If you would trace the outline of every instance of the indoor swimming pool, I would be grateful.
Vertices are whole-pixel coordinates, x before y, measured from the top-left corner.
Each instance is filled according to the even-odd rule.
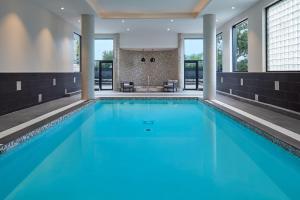
[[[300,159],[227,115],[197,100],[100,100],[85,107],[34,137],[12,149],[0,155],[0,199],[28,200],[41,199],[66,199],[141,200],[188,200],[211,199],[299,199],[300,193]]]

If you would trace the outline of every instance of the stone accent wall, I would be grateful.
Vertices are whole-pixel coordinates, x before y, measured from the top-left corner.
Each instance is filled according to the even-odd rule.
[[[164,81],[170,79],[174,80],[178,80],[178,49],[171,50],[151,51],[140,51],[128,50],[120,49],[119,60],[119,81],[133,81],[136,86],[146,86],[148,81],[148,76],[150,76],[150,86],[162,86]],[[155,58],[155,62],[150,62],[150,58]],[[147,61],[143,63],[141,60],[144,57]]]

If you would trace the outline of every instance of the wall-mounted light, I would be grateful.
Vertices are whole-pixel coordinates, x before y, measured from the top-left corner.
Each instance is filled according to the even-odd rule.
[[[150,61],[151,63],[152,61],[152,63],[156,61],[155,58],[151,58]]]
[[[143,61],[143,63],[147,60],[143,57],[141,60],[142,63]]]

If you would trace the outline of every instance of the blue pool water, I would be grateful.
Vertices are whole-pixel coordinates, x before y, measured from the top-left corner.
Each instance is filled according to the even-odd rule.
[[[135,100],[107,101],[98,102],[87,107],[27,142],[0,156],[0,199],[20,199],[24,200],[47,199],[57,200],[62,199],[133,200],[184,200],[217,199],[300,199],[300,159],[291,154],[218,111],[200,102],[191,100]]]

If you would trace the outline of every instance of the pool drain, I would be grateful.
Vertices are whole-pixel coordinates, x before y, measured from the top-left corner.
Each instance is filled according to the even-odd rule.
[[[151,132],[151,129],[147,128],[149,129],[145,129],[146,132]]]

